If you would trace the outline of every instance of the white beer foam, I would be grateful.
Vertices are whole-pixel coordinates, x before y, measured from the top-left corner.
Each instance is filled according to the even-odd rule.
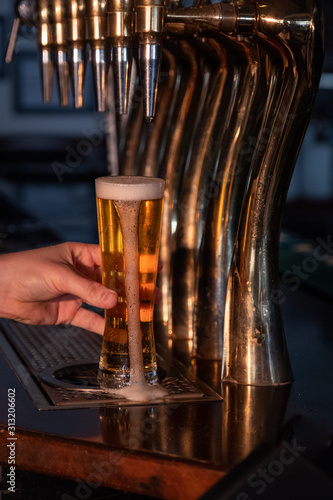
[[[125,399],[139,402],[144,401],[150,401],[163,399],[168,396],[168,391],[163,387],[158,384],[154,385],[150,385],[144,381],[139,382],[135,381],[130,383],[130,385],[125,386],[117,390],[109,391],[118,396],[123,396]]]
[[[135,201],[159,199],[163,197],[165,183],[163,179],[149,177],[131,176],[109,176],[97,178],[95,181],[96,196],[101,199],[125,201]]]

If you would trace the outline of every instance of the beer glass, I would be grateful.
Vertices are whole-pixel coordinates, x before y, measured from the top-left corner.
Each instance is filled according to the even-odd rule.
[[[157,369],[153,325],[154,298],[157,273],[159,244],[163,204],[164,180],[155,178],[135,176],[111,176],[99,178],[95,180],[98,226],[101,258],[102,283],[118,293],[118,304],[113,308],[105,311],[105,326],[98,375],[98,380],[101,386],[111,389],[118,389],[133,382],[155,384],[157,380]]]

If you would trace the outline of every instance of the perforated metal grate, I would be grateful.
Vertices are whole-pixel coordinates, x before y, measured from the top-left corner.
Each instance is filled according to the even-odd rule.
[[[21,355],[28,360],[31,367],[38,371],[54,366],[79,362],[86,359],[90,360],[94,358],[98,361],[101,348],[101,337],[97,335],[70,325],[58,326],[40,326],[26,325],[13,321],[1,321],[1,325],[7,337],[18,349]]]
[[[39,409],[47,409],[108,405],[133,405],[137,403],[112,395],[106,390],[99,387],[97,380],[97,374],[102,338],[96,334],[71,326],[36,326],[26,325],[8,320],[0,320],[0,326],[3,333],[0,337],[0,345],[5,355],[33,401]],[[168,390],[168,397],[164,400],[154,402],[154,404],[177,400],[185,402],[220,400],[220,396],[199,380],[189,371],[160,348],[157,355],[159,383]],[[33,381],[31,376],[26,377],[27,373],[33,375]]]

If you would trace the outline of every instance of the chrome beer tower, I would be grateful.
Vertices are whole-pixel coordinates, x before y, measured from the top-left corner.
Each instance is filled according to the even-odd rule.
[[[176,0],[167,5],[163,0],[22,0],[16,4],[17,22],[35,23],[41,55],[45,102],[50,99],[52,68],[57,70],[61,105],[67,105],[68,79],[72,79],[75,107],[82,106],[85,65],[85,48],[87,43],[93,71],[97,110],[106,110],[107,93],[118,112],[118,153],[120,173],[161,176],[166,179],[165,205],[160,255],[164,265],[159,284],[163,297],[157,322],[159,338],[180,357],[221,363],[223,380],[250,385],[279,385],[289,383],[292,377],[281,316],[278,282],[278,255],[281,215],[292,173],[307,126],[320,79],[323,56],[323,20],[320,6],[316,0],[239,0],[210,4],[202,2],[182,9]],[[115,87],[115,98],[110,94]]]

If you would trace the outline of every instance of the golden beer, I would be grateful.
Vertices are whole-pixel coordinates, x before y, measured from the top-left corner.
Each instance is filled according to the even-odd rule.
[[[102,283],[118,293],[118,304],[112,309],[105,311],[105,329],[103,338],[98,377],[100,385],[114,390],[132,382],[131,377],[135,379],[142,378],[151,385],[157,382],[157,370],[153,326],[154,298],[157,273],[159,245],[163,203],[164,181],[159,179],[131,176],[103,177],[96,180],[96,196],[99,238],[101,250],[101,259]]]

